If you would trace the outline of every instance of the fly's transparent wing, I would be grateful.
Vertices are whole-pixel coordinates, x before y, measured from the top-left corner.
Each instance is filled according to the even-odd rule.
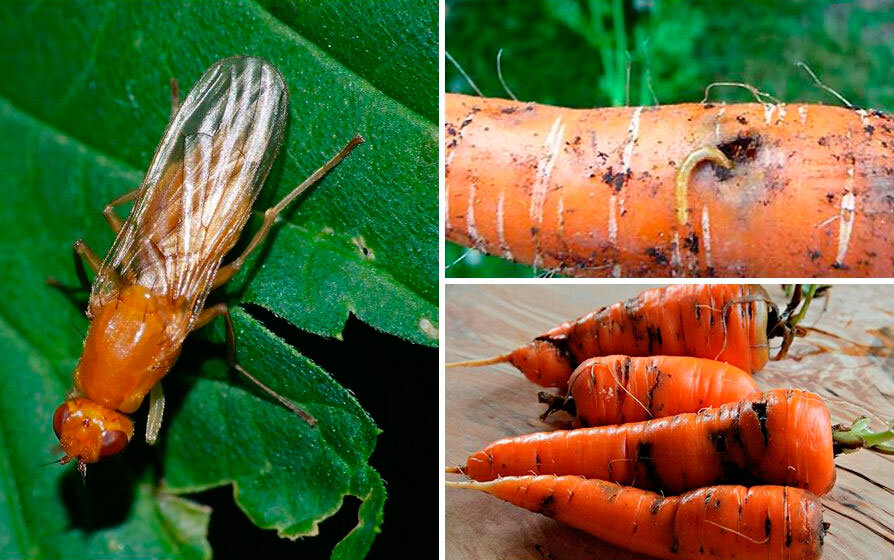
[[[103,264],[93,285],[89,308],[95,309],[116,295],[119,283],[143,285],[177,303],[184,311],[183,337],[202,307],[221,261],[237,240],[278,151],[287,117],[288,91],[281,74],[268,62],[252,57],[235,57],[220,61],[206,71],[183,102],[164,134],[141,186],[132,210]]]

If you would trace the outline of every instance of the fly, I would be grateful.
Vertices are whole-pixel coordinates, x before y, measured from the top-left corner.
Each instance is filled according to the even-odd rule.
[[[102,214],[118,236],[104,261],[80,239],[73,244],[76,252],[96,272],[86,312],[90,323],[80,359],[73,374],[73,392],[54,412],[53,425],[64,454],[59,463],[75,461],[82,476],[86,474],[86,465],[122,452],[133,436],[134,426],[128,415],[136,411],[148,394],[150,398],[145,440],[153,445],[160,429],[164,405],[161,380],[176,361],[185,337],[220,315],[226,319],[229,360],[233,367],[312,425],[315,421],[310,415],[251,376],[234,362],[234,332],[226,303],[204,306],[209,291],[229,281],[264,239],[281,210],[346,157],[363,139],[359,135],[276,205],[265,212],[263,223],[242,253],[231,262],[222,266],[223,257],[235,246],[279,149],[288,115],[288,90],[280,71],[262,59],[244,56],[221,59],[204,73],[182,104],[172,80],[172,117],[140,187],[107,204]],[[122,221],[113,208],[132,201],[134,205],[127,219]]]

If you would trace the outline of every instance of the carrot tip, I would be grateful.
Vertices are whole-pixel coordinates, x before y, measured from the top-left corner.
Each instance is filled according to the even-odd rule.
[[[510,353],[500,355],[484,359],[445,363],[445,368],[466,367],[475,367],[508,362],[510,358]]]
[[[463,474],[462,467],[457,466],[453,466],[451,467],[445,467],[445,473],[450,474]]]
[[[445,486],[447,487],[465,489],[471,489],[475,490],[480,489],[482,484],[476,481],[471,480],[467,481],[445,481]]]

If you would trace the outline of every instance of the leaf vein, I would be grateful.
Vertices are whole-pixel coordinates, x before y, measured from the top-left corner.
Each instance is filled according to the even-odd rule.
[[[314,51],[318,58],[322,57],[333,60],[346,71],[354,76],[373,91],[392,102],[406,111],[413,120],[420,121],[416,123],[428,127],[434,126],[433,123],[416,111],[382,90],[376,86],[369,80],[355,71],[344,62],[337,58],[330,52],[322,48],[315,42],[307,38],[256,1],[251,2],[270,20],[277,25],[283,28],[296,37]]]

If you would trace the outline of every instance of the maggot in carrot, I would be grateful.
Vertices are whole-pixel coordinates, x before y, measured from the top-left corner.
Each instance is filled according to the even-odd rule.
[[[813,286],[802,303],[802,290],[796,290],[788,307],[780,312],[761,286],[691,284],[670,286],[646,290],[636,297],[600,309],[551,329],[528,344],[494,358],[447,364],[451,367],[474,366],[505,362],[511,363],[533,382],[542,386],[566,389],[570,375],[579,364],[588,358],[613,354],[636,356],[665,355],[690,356],[721,360],[752,373],[761,369],[770,357],[768,338],[782,337],[781,357],[798,331],[797,323],[816,290]]]
[[[822,507],[819,499],[809,491],[781,486],[711,486],[691,491],[678,496],[669,496],[599,480],[570,476],[511,476],[487,482],[463,481],[447,481],[448,487],[478,490],[587,532],[611,544],[656,558],[682,560],[702,558],[719,558],[720,551],[735,551],[735,558],[743,560],[816,560],[820,558],[826,526],[822,519]]]
[[[882,112],[802,104],[696,104],[580,110],[446,93],[446,239],[513,260],[575,276],[720,276],[764,277],[894,276],[894,221],[890,220],[894,175],[890,146],[894,145],[894,118]]]

